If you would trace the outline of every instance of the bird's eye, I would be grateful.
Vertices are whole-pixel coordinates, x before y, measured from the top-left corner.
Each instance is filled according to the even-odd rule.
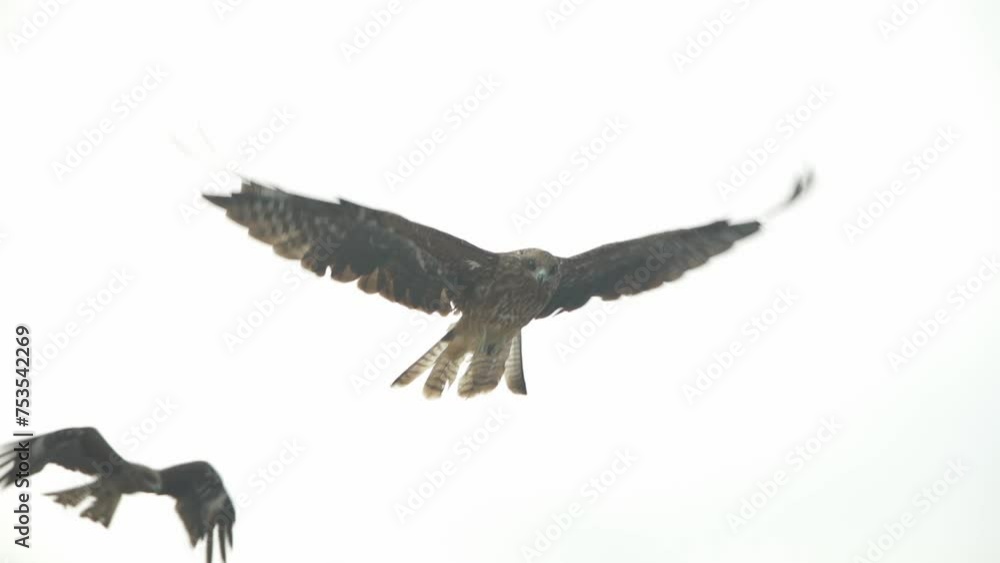
[[[526,268],[529,270],[535,270],[537,265],[535,261],[536,260],[527,260],[525,263]]]

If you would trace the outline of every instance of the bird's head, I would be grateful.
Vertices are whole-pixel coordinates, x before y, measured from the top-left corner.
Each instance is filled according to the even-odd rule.
[[[517,261],[517,265],[521,268],[525,275],[532,277],[537,282],[543,285],[557,284],[560,276],[560,259],[557,257],[541,249],[524,249],[513,252]]]

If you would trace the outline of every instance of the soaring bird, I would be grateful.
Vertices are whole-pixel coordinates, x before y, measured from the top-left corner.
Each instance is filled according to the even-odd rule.
[[[299,261],[307,270],[343,282],[355,282],[361,290],[427,313],[462,315],[443,337],[395,380],[393,386],[405,386],[430,370],[423,389],[425,397],[436,398],[456,380],[461,364],[471,355],[471,360],[458,385],[459,396],[469,397],[495,389],[503,377],[513,393],[526,394],[521,348],[521,329],[530,322],[556,313],[578,309],[594,297],[610,300],[646,291],[679,278],[683,273],[706,263],[711,257],[729,250],[735,242],[759,231],[763,224],[757,220],[735,223],[724,220],[697,227],[668,231],[602,246],[565,259],[535,248],[499,253],[490,252],[454,236],[385,211],[369,208],[345,200],[325,201],[305,197],[245,179],[238,194],[203,196],[226,211],[227,217],[248,228],[250,236],[271,245],[278,256]],[[799,178],[790,197],[779,208],[797,199],[812,183],[811,173]]]
[[[232,530],[235,519],[234,507],[220,477],[210,464],[200,461],[178,465],[159,471],[123,460],[96,429],[87,427],[65,429],[38,436],[10,445],[11,449],[0,453],[0,470],[10,463],[10,468],[0,476],[0,488],[5,488],[37,473],[50,463],[98,478],[81,486],[49,494],[61,505],[75,507],[90,496],[95,501],[80,514],[108,528],[122,495],[143,492],[174,497],[177,502],[175,507],[189,535],[192,548],[202,539],[207,539],[206,561],[212,562],[214,533],[217,527],[222,560],[226,561],[226,545],[232,546]]]

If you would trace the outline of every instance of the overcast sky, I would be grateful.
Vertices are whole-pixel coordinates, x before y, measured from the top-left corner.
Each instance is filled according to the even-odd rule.
[[[2,312],[9,366],[15,324],[31,326],[34,361],[31,429],[39,433],[71,426],[96,426],[125,458],[155,467],[206,459],[220,472],[238,508],[233,561],[720,562],[997,561],[997,420],[1000,259],[997,8],[990,2],[727,0],[708,2],[519,1],[489,4],[398,0],[340,4],[219,0],[148,4],[124,2],[7,1],[2,9],[4,99],[0,259],[4,264]],[[502,389],[474,400],[424,400],[418,386],[391,390],[390,381],[444,333],[453,319],[426,316],[304,271],[257,242],[198,196],[237,189],[232,171],[318,198],[343,197],[446,230],[494,251],[536,246],[566,256],[604,243],[723,218],[753,219],[785,197],[799,173],[815,168],[816,190],[759,234],[685,278],[648,294],[536,322],[523,331],[527,398]],[[201,562],[204,546],[192,552],[169,497],[125,497],[108,531],[41,496],[87,479],[54,466],[32,479],[32,549],[14,548],[11,512],[0,510],[0,561]],[[0,505],[12,507],[16,492],[5,490]]]

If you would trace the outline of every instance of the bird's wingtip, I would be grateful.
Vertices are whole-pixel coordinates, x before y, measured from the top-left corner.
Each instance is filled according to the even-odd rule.
[[[769,220],[801,198],[805,194],[811,190],[815,182],[815,176],[814,171],[810,168],[798,178],[793,189],[791,194],[781,203],[769,211],[764,216],[764,220]]]
[[[813,187],[815,180],[815,175],[813,169],[810,168],[798,179],[792,193],[786,201],[785,205],[789,205],[794,202]]]
[[[203,198],[207,200],[215,205],[223,208],[227,208],[227,203],[231,200],[231,196],[216,195],[210,194],[202,194]]]
[[[286,197],[286,193],[275,187],[255,181],[241,174],[234,172],[240,181],[240,187],[239,191],[227,194],[213,194],[203,193],[202,197],[219,207],[226,208],[231,205],[234,199],[239,199],[239,196],[244,195],[253,197],[276,198]]]

